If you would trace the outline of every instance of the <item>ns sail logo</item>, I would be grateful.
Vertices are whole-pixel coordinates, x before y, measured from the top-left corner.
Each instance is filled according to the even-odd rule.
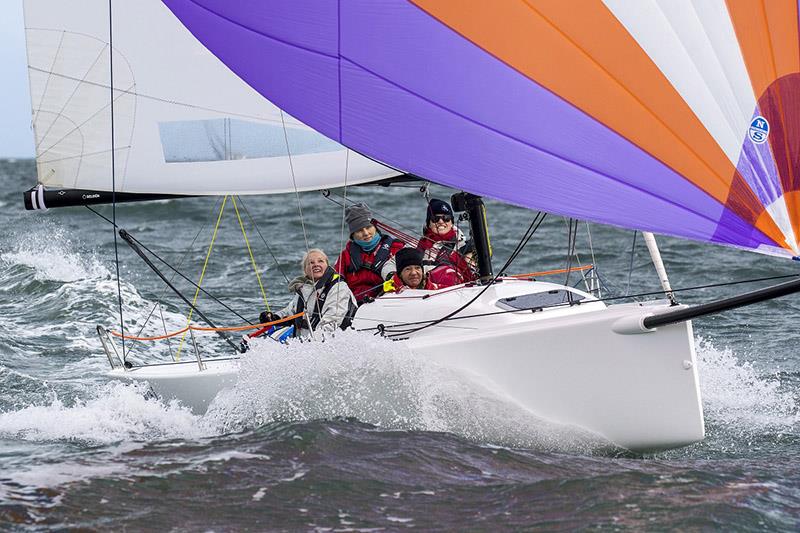
[[[756,144],[764,144],[767,140],[770,126],[768,121],[763,116],[756,116],[750,124],[748,131],[748,135],[752,142]]]

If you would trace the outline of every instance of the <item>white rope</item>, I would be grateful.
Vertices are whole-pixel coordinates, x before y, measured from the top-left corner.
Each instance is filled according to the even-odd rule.
[[[349,169],[349,156],[350,150],[346,148],[346,157],[345,166],[344,183],[342,207],[342,212],[341,229],[339,250],[343,251],[345,242],[344,236],[345,234],[346,212],[347,202],[347,192]],[[339,256],[337,254],[337,262]],[[340,276],[343,273],[339,272]],[[340,256],[341,252],[339,252]]]
[[[287,130],[285,125],[284,114],[282,110],[280,110],[280,115],[284,133],[285,142],[287,150],[287,156],[289,164],[291,176],[298,206],[299,214],[307,253],[310,248],[308,241],[301,203],[295,177],[289,143]]]

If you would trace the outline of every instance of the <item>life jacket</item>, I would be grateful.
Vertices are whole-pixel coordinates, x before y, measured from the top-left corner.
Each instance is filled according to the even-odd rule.
[[[423,265],[429,273],[444,265],[451,266],[459,277],[450,279],[439,286],[444,287],[465,282],[474,281],[476,277],[474,272],[467,262],[462,254],[462,250],[457,249],[460,235],[455,228],[447,235],[439,235],[426,227],[423,232],[423,237],[416,248],[424,252]]]
[[[383,268],[399,249],[405,246],[403,242],[387,235],[383,235],[376,249],[369,253],[364,251],[354,242],[350,241],[340,255],[335,266],[336,271],[342,274],[359,304],[371,298],[379,296],[381,292],[380,286],[384,281],[382,274]]]
[[[367,269],[375,273],[380,277],[382,268],[391,257],[392,245],[398,241],[389,235],[383,234],[375,250],[372,253],[372,262],[365,262],[363,256],[363,250],[352,240],[348,242],[347,249],[350,256],[350,264],[347,272],[354,273],[363,268]]]
[[[324,275],[315,283],[313,291],[309,297],[314,299],[314,307],[309,316],[301,316],[294,319],[294,337],[298,334],[300,329],[308,326],[309,322],[312,329],[315,330],[321,321],[324,304],[330,291],[337,284],[345,280],[330,267],[328,267]],[[350,327],[357,308],[351,299],[348,306],[348,310],[340,326],[343,331]],[[303,313],[306,309],[306,303],[302,293],[301,289],[297,289],[298,297],[298,302],[295,310],[295,314]]]

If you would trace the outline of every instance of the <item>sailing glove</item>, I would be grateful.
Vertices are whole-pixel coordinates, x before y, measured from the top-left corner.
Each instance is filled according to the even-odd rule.
[[[259,315],[259,323],[262,324],[266,323],[273,322],[280,320],[280,317],[274,313],[265,311]]]

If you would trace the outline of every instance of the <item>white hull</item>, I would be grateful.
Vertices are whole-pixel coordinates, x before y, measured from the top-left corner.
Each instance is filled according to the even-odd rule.
[[[680,447],[703,439],[704,427],[691,325],[687,322],[645,332],[639,325],[645,316],[673,309],[665,302],[608,306],[585,293],[571,289],[576,298],[583,297],[581,305],[551,307],[540,311],[502,312],[511,309],[507,300],[566,288],[548,283],[513,280],[494,285],[456,317],[464,317],[411,333],[405,341],[413,352],[475,376],[477,380],[536,415],[558,423],[576,425],[598,433],[615,444],[633,450],[650,450]],[[239,366],[235,360],[207,360],[202,373],[196,362],[111,371],[111,377],[148,381],[156,393],[165,398],[176,398],[201,413],[219,391],[235,384]],[[438,319],[466,303],[482,290],[481,286],[433,292],[410,291],[386,296],[360,308],[353,325],[356,329],[373,328],[382,323],[389,332],[392,325]]]

